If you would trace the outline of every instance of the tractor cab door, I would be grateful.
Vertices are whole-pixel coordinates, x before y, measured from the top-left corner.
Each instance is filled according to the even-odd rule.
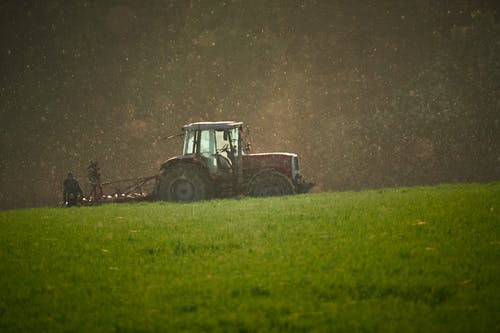
[[[217,170],[216,150],[214,134],[214,130],[210,129],[208,130],[203,130],[199,131],[200,135],[199,153],[206,159],[210,174],[216,174]]]
[[[219,130],[215,130],[216,150],[217,165],[219,173],[232,173],[234,158],[234,146],[232,142],[231,130],[223,129]]]
[[[195,154],[199,154],[204,158],[209,170],[210,174],[215,174],[217,171],[216,150],[215,146],[214,129],[208,129],[206,130],[198,130],[186,131],[185,137],[183,154],[186,155]]]

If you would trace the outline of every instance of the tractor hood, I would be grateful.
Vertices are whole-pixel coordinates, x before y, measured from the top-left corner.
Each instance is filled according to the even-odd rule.
[[[275,170],[280,172],[287,176],[291,179],[294,180],[299,173],[299,169],[298,158],[297,154],[291,153],[287,153],[278,152],[274,153],[266,153],[250,154],[246,154],[242,156],[243,162],[243,170]]]

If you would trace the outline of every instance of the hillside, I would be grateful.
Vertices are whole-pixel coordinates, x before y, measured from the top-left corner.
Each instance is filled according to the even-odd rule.
[[[390,189],[372,191],[316,194],[264,199],[221,200],[189,204],[147,203],[64,209],[46,208],[0,212],[0,331],[5,332],[32,331],[42,332],[73,331],[248,331],[431,332],[498,332],[500,256],[499,241],[500,213],[500,183]]]
[[[192,121],[238,120],[250,126],[250,139],[254,152],[287,151],[299,153],[305,177],[316,179],[316,191],[337,191],[446,183],[499,181],[500,177],[500,42],[499,8],[496,1],[480,0],[452,1],[407,0],[329,1],[305,0],[277,1],[216,0],[88,1],[28,1],[3,1],[0,5],[0,34],[3,47],[0,57],[3,69],[0,75],[0,149],[2,157],[0,161],[0,209],[51,205],[59,201],[62,181],[69,169],[82,181],[86,181],[86,168],[90,160],[101,161],[104,181],[151,175],[157,173],[161,162],[180,152],[180,142],[161,139],[178,132],[181,126]]]

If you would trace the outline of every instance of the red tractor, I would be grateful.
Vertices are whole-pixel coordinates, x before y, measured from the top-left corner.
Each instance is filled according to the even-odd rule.
[[[184,146],[182,155],[167,160],[161,167],[153,193],[153,199],[172,201],[193,201],[242,195],[247,195],[255,197],[285,195],[307,192],[314,184],[305,181],[299,171],[298,155],[291,153],[273,153],[247,154],[245,145],[242,138],[243,122],[224,121],[220,122],[200,122],[184,125]]]

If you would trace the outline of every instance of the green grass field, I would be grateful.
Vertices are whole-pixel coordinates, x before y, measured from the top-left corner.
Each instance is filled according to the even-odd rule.
[[[373,191],[316,194],[262,199],[220,200],[190,204],[148,203],[105,205],[97,207],[32,209],[0,212],[0,332],[131,332],[217,331],[228,332],[270,332],[274,331],[341,332],[500,332],[500,183],[392,189]]]

